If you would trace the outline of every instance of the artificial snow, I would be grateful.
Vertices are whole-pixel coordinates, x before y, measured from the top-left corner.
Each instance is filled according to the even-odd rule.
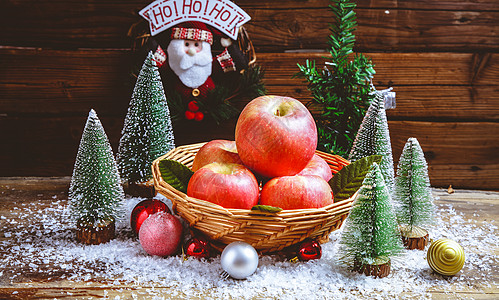
[[[129,220],[130,213],[134,206],[143,199],[126,197],[124,204],[127,214],[117,222],[117,238],[107,243],[99,245],[84,245],[74,242],[74,224],[69,222],[69,211],[66,200],[51,201],[50,205],[35,203],[13,209],[7,217],[3,234],[5,238],[0,243],[0,270],[1,282],[14,284],[29,277],[30,272],[37,275],[33,278],[43,278],[44,282],[56,282],[63,279],[91,284],[98,282],[115,288],[134,289],[135,296],[146,294],[161,297],[173,298],[234,299],[270,298],[303,299],[355,299],[359,298],[380,299],[399,297],[402,292],[419,298],[431,298],[429,291],[436,288],[450,294],[471,288],[496,287],[498,283],[494,275],[499,264],[499,258],[492,254],[499,243],[498,228],[493,220],[478,223],[473,220],[467,220],[449,204],[437,205],[437,223],[429,228],[431,239],[446,237],[456,241],[465,249],[466,261],[463,269],[455,277],[444,277],[432,272],[426,260],[426,251],[407,250],[403,256],[392,262],[392,271],[388,277],[378,279],[352,272],[335,260],[341,229],[331,233],[330,242],[322,245],[323,254],[320,260],[292,263],[279,256],[260,255],[259,266],[253,275],[244,280],[223,279],[219,276],[222,271],[219,256],[207,260],[192,258],[183,259],[182,255],[163,258],[147,255],[130,229]],[[16,224],[12,218],[23,219],[28,226]]]

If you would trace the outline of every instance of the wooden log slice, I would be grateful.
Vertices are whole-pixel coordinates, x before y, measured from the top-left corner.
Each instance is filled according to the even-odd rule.
[[[154,183],[153,179],[149,179],[151,180],[145,182],[135,183],[130,182],[126,185],[124,187],[125,193],[135,197],[152,198],[156,196],[156,192],[154,187]]]
[[[84,222],[77,222],[76,239],[77,241],[88,245],[95,245],[107,242],[114,238],[115,234],[115,224],[114,220],[108,222],[102,226],[95,227],[93,224],[89,224]]]
[[[376,264],[364,264],[356,261],[354,265],[354,271],[365,274],[367,276],[372,276],[376,278],[382,278],[388,276],[390,272],[391,268],[391,262],[389,258],[380,258],[382,259],[377,259]]]
[[[424,229],[420,227],[416,226],[400,226],[401,237],[405,247],[410,250],[416,249],[420,250],[424,250],[427,245],[428,245],[429,241],[429,232]]]

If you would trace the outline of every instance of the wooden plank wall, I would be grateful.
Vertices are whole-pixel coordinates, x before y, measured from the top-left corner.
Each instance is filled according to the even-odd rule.
[[[495,0],[370,0],[359,0],[357,10],[358,22],[356,50],[371,57],[376,65],[374,83],[379,89],[392,86],[397,93],[397,109],[387,111],[394,158],[396,162],[408,137],[417,137],[425,152],[429,164],[430,178],[433,186],[499,190],[499,3]],[[112,0],[43,0],[5,0],[0,3],[0,124],[0,176],[71,176],[75,156],[88,111],[95,108],[116,151],[133,84],[130,76],[132,40],[126,34],[131,25],[140,20],[136,13],[151,1],[147,0],[116,1]],[[257,60],[266,70],[265,79],[269,93],[292,96],[305,102],[311,99],[305,84],[291,77],[298,70],[295,63],[303,63],[307,59],[315,59],[320,63],[327,47],[328,24],[332,22],[332,14],[327,7],[329,0],[240,0],[235,2],[253,18],[246,26],[257,52]],[[222,127],[209,127],[200,132],[195,128],[175,128],[177,145],[219,137],[231,138],[234,123],[230,122]]]

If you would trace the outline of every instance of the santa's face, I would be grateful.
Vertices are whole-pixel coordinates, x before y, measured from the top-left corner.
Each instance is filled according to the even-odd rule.
[[[183,40],[173,39],[169,44],[167,49],[169,66],[179,78],[184,85],[191,88],[196,88],[203,84],[211,74],[212,68],[212,62],[213,58],[211,52],[211,47],[209,43],[204,41]]]

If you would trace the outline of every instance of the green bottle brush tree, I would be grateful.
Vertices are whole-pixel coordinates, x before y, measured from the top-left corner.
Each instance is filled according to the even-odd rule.
[[[373,93],[376,95],[363,119],[355,139],[350,153],[348,157],[349,161],[354,161],[373,155],[381,155],[382,159],[379,165],[387,187],[390,192],[392,191],[394,179],[394,171],[392,151],[391,142],[386,114],[384,107],[384,97],[381,92],[377,91]]]
[[[391,258],[401,253],[403,248],[398,229],[398,225],[391,202],[391,198],[378,165],[375,161],[371,166],[369,171],[365,177],[351,210],[345,222],[339,245],[338,253],[340,262],[348,266],[353,267],[354,271],[377,277],[383,277],[389,275]]]
[[[93,108],[89,114],[81,139],[75,163],[69,190],[70,209],[72,218],[77,223],[77,240],[87,244],[97,244],[108,241],[114,237],[114,228],[115,221],[121,212],[120,208],[124,195],[120,180],[120,176],[108,138],[98,117]]]
[[[153,161],[160,156],[166,153],[175,147],[173,129],[168,106],[159,71],[156,65],[152,60],[152,52],[150,52],[143,65],[138,77],[135,85],[127,114],[125,119],[117,155],[117,161],[122,180],[127,181],[130,185],[134,186],[138,184],[143,185],[145,190],[152,186],[152,173],[151,166]],[[139,192],[137,196],[154,196],[154,192],[143,195]],[[136,194],[130,191],[131,194]]]
[[[406,248],[423,250],[429,241],[429,234],[423,227],[433,222],[434,218],[435,210],[428,172],[427,163],[421,146],[416,138],[409,138],[404,147],[398,163],[393,192],[393,199],[395,206],[402,237]]]

